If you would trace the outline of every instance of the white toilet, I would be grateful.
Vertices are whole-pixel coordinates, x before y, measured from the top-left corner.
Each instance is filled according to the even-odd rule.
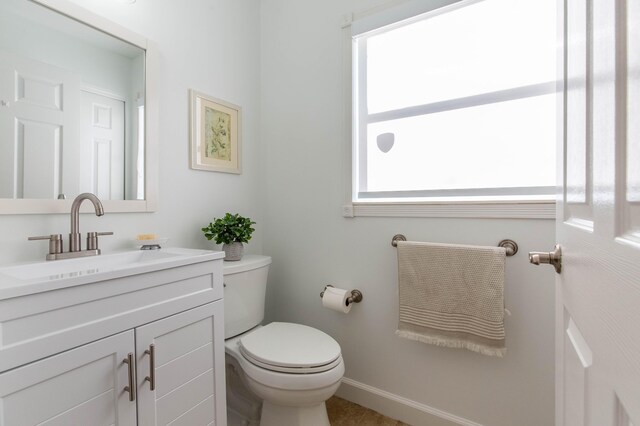
[[[258,410],[261,412],[260,426],[329,426],[325,403],[337,390],[344,373],[344,365],[339,344],[331,337],[319,330],[299,324],[276,322],[262,326],[268,270],[271,260],[269,256],[245,255],[242,260],[235,262],[224,262],[225,344],[226,353],[229,424],[234,424],[234,418],[242,417],[238,424],[257,425]]]

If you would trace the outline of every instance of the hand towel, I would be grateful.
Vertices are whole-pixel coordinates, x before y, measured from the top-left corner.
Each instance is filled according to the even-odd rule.
[[[401,337],[441,346],[464,348],[486,355],[503,357],[506,352],[504,322],[504,282],[505,248],[496,247],[474,246],[399,241],[397,247],[399,277],[399,324],[396,334]]]

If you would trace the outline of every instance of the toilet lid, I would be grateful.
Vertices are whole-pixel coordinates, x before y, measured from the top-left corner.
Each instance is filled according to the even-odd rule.
[[[239,342],[240,353],[250,362],[268,370],[290,373],[315,373],[330,370],[341,362],[341,353],[339,344],[330,336],[319,330],[299,324],[274,322],[258,329],[241,338]]]

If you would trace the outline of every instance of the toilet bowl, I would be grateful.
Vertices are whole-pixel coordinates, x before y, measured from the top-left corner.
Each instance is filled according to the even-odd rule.
[[[227,356],[227,371],[241,380],[228,380],[228,389],[232,381],[236,387],[241,383],[262,402],[260,426],[329,426],[325,403],[337,390],[344,373],[344,365],[339,344],[333,338],[321,331],[305,325],[282,322],[274,322],[263,326],[259,324],[263,319],[267,272],[271,259],[265,256],[245,256],[242,261],[227,265],[225,261],[225,348]],[[255,404],[250,401],[245,390],[230,389],[229,394],[228,411],[233,411],[230,419],[243,414],[238,411],[254,411]],[[243,419],[244,424],[255,424],[257,419],[249,417]],[[239,400],[243,400],[245,409],[238,408]]]

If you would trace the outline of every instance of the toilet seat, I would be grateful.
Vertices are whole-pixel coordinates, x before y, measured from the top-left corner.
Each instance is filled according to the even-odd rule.
[[[275,322],[250,332],[239,340],[239,351],[246,360],[259,367],[276,372],[292,374],[311,374],[324,372],[333,369],[342,362],[340,347],[338,343],[330,336],[317,329],[299,324]]]
[[[240,351],[240,340],[252,333],[264,327],[258,326],[243,335],[230,338],[225,341],[225,353],[235,359],[244,375],[251,381],[259,383],[274,389],[279,389],[289,391],[313,391],[331,386],[336,383],[340,382],[344,374],[344,362],[341,355],[338,359],[338,363],[335,368],[325,371],[312,374],[294,374],[275,371],[261,367],[249,361]]]

